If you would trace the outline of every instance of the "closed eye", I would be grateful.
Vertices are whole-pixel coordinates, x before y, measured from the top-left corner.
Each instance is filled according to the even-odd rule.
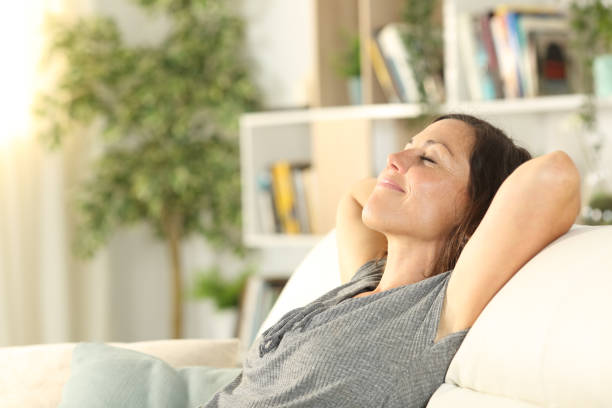
[[[420,155],[419,158],[424,161],[428,161],[435,164],[436,162],[432,159],[424,155]]]

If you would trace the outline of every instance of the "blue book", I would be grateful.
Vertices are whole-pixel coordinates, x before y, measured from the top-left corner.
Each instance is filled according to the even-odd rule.
[[[510,48],[512,49],[519,89],[519,96],[526,96],[526,91],[527,87],[526,80],[526,73],[521,63],[524,53],[521,46],[519,21],[520,17],[520,14],[513,12],[508,12],[505,16],[506,26]]]

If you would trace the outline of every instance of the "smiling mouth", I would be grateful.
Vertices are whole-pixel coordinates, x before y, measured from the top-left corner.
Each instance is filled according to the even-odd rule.
[[[396,184],[385,179],[378,181],[378,185],[394,190],[404,193],[406,192],[400,187]]]

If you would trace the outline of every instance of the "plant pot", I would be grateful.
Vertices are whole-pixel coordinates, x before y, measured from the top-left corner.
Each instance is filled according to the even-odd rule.
[[[596,57],[593,62],[593,73],[595,94],[599,97],[605,97],[612,96],[612,54],[604,54]]]
[[[349,101],[351,105],[358,105],[362,103],[361,77],[355,76],[356,77],[351,77],[347,79],[347,85],[349,97]]]
[[[186,317],[185,338],[199,338],[220,339],[236,337],[236,332],[238,317],[238,308],[218,309],[213,301],[209,299],[204,300],[190,301],[186,302],[185,309]]]
[[[581,211],[581,222],[588,225],[612,225],[612,189],[610,189],[606,186],[600,185],[598,189],[591,191]]]

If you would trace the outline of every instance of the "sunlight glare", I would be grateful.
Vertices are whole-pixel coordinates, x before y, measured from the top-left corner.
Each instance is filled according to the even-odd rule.
[[[40,54],[42,42],[41,27],[44,8],[44,0],[30,0],[26,2],[4,2],[0,16],[0,50],[3,50],[3,63],[0,67],[0,88],[2,92],[0,96],[0,145],[6,144],[16,137],[26,137],[30,128],[31,115],[30,111],[35,88],[36,65]]]

